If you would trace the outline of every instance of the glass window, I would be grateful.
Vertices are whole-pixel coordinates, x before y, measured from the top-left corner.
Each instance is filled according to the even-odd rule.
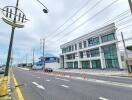
[[[82,42],[80,42],[79,45],[79,49],[82,49]]]
[[[73,62],[67,62],[67,66],[69,69],[73,69]]]
[[[114,44],[112,45],[111,45],[103,47],[104,56],[106,65],[106,68],[119,68],[119,66],[117,54],[116,45]]]
[[[77,44],[75,44],[75,50],[77,50]]]
[[[93,40],[91,37],[89,40],[88,38],[88,46],[92,46]]]
[[[88,47],[87,46],[86,41],[83,41],[84,48]]]
[[[74,46],[72,44],[72,51],[74,51]]]
[[[71,52],[71,46],[67,47],[69,48],[68,52]]]
[[[96,38],[89,38],[88,41],[88,46],[92,46],[97,45],[101,42],[99,42],[99,37],[94,37]]]
[[[90,50],[91,56],[92,57],[100,56],[99,55],[99,48],[92,50]]]
[[[71,55],[67,55],[67,58],[68,60],[75,59],[75,54],[69,54]]]
[[[95,68],[99,68],[100,69],[101,68],[101,64],[100,60],[92,60],[92,68],[94,69]]]
[[[80,58],[83,58],[83,52],[80,52]]]
[[[90,68],[90,61],[82,61],[82,69],[86,69]]]
[[[74,62],[74,69],[77,69],[78,67],[78,62],[76,62],[78,61]]]
[[[66,48],[62,48],[62,53],[66,53],[66,51],[67,53]]]
[[[110,41],[115,39],[115,36],[114,35],[116,34],[112,33],[111,34],[105,35],[101,37],[103,43],[104,42]]]
[[[87,58],[88,57],[90,57],[90,51],[86,51]]]

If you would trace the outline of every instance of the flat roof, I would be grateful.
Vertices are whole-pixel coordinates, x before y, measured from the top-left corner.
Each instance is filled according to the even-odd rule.
[[[111,23],[111,24],[106,25],[103,27],[99,28],[94,31],[88,33],[79,37],[68,42],[61,45],[60,44],[60,48],[62,48],[71,44],[72,43],[74,43],[82,41],[82,39],[86,38],[87,37],[91,37],[95,36],[106,33],[106,32],[111,31],[115,31],[116,30],[115,23]],[[96,33],[96,34],[95,35],[95,33]]]

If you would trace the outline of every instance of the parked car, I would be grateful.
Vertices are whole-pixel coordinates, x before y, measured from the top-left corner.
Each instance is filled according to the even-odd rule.
[[[0,69],[0,74],[4,74],[5,70],[4,66],[3,68],[2,66]]]
[[[53,72],[53,69],[51,68],[45,68],[44,71],[47,72]]]

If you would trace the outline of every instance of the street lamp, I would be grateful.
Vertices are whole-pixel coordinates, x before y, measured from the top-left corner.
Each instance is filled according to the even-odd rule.
[[[12,28],[11,34],[9,47],[8,52],[7,60],[6,65],[5,72],[4,76],[8,76],[9,67],[11,56],[12,47],[13,43],[14,34],[15,28],[24,28],[25,23],[28,21],[29,21],[26,17],[26,15],[18,8],[19,0],[17,0],[15,8],[14,6],[7,6],[0,10],[2,10],[2,19],[5,23],[9,24]],[[43,12],[46,13],[48,13],[48,10],[46,6],[45,7],[43,3],[42,3],[38,0],[37,0],[40,4],[44,6]]]
[[[44,7],[43,11],[44,13],[48,13],[48,9],[47,8],[41,1],[37,0],[37,2],[38,2]]]
[[[10,62],[12,49],[13,41],[14,36],[15,28],[23,28],[24,27],[24,23],[29,20],[25,18],[27,17],[26,16],[18,7],[19,0],[17,0],[15,8],[14,6],[7,6],[2,9],[2,18],[5,23],[9,24],[12,28],[10,40],[9,46],[7,59],[5,71],[4,76],[8,76],[8,74]]]

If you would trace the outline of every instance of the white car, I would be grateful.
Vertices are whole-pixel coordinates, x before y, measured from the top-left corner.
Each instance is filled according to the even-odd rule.
[[[0,74],[4,74],[5,70],[5,67],[1,67],[0,70]]]

